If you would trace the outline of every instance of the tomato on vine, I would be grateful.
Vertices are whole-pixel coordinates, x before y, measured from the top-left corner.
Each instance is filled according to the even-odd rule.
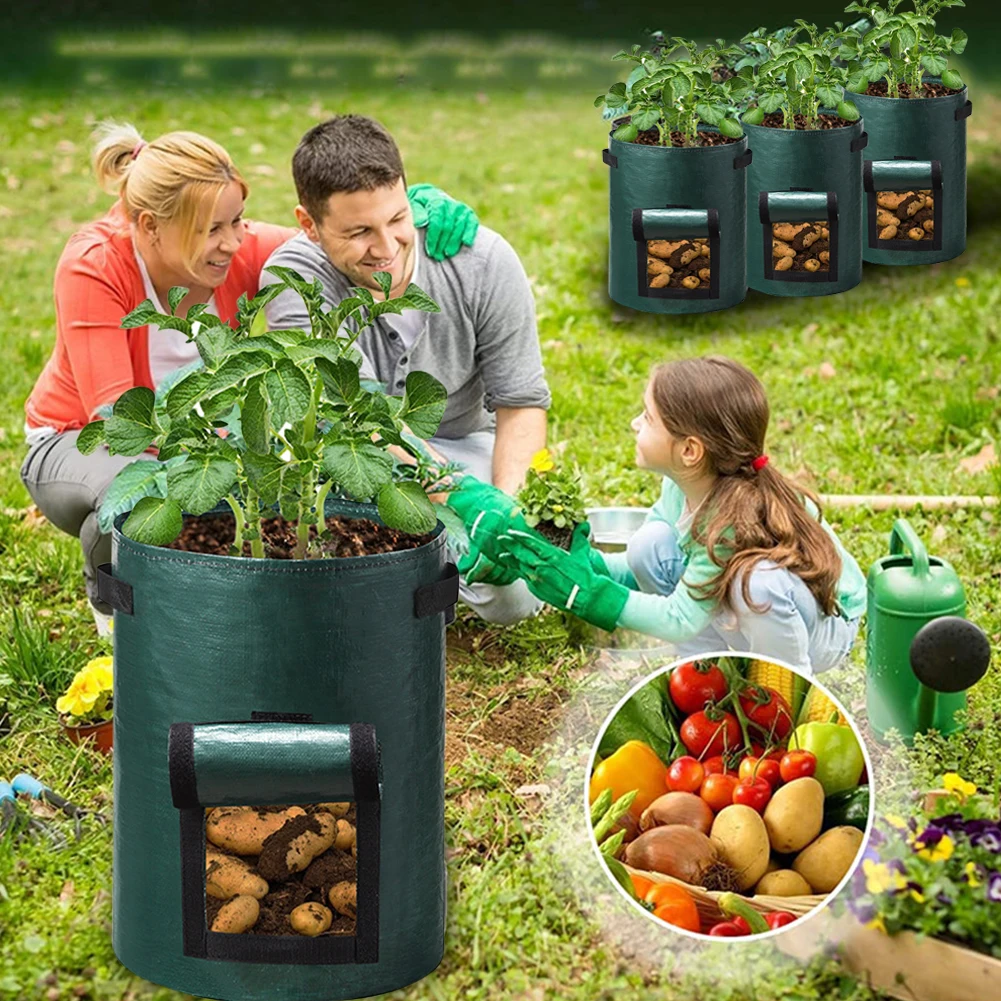
[[[682,724],[680,730],[681,740],[691,754],[697,757],[714,756],[739,746],[742,740],[742,735],[739,722],[734,715],[712,705],[704,710],[689,715]]]
[[[675,760],[669,767],[666,778],[666,785],[669,790],[682,792],[697,793],[700,788],[706,773],[706,768],[703,763],[691,756],[685,755]]]
[[[789,734],[793,726],[792,714],[788,702],[776,691],[766,686],[756,685],[748,685],[740,692],[739,699],[741,708],[748,721],[768,737],[770,743],[782,742]]]
[[[732,803],[740,805],[747,805],[759,813],[763,813],[772,795],[772,786],[763,778],[741,779],[734,788]]]
[[[737,786],[738,780],[737,776],[730,774],[709,774],[705,779],[700,790],[699,795],[710,807],[716,813],[733,804],[734,800],[734,792]]]
[[[817,758],[812,752],[805,750],[792,750],[784,754],[781,760],[780,767],[781,778],[785,782],[790,782],[796,779],[813,776],[817,767]]]
[[[680,711],[687,715],[701,711],[709,702],[717,702],[727,694],[728,688],[726,678],[721,669],[714,663],[705,661],[682,663],[670,673],[669,690],[671,698]]]
[[[738,775],[741,780],[761,778],[768,782],[772,789],[776,788],[784,780],[781,773],[780,763],[769,756],[764,758],[748,756],[741,760]]]

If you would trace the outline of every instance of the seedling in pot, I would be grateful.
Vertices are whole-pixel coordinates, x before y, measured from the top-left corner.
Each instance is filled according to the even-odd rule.
[[[279,280],[250,299],[241,296],[236,329],[216,323],[203,304],[193,306],[183,318],[173,313],[188,291],[178,286],[169,292],[170,314],[160,314],[147,299],[121,321],[125,329],[150,324],[182,331],[197,346],[203,365],[179,378],[160,399],[146,387],[131,388],[115,402],[111,416],[88,424],[80,433],[77,446],[85,455],[104,443],[113,454],[136,455],[154,446],[158,459],[130,464],[113,481],[99,515],[106,531],[119,513],[131,511],[122,528],[125,536],[150,545],[168,545],[182,532],[182,512],[200,516],[225,501],[237,522],[233,555],[266,556],[260,522],[276,505],[283,520],[296,525],[293,558],[311,555],[313,528],[322,520],[326,497],[334,488],[355,501],[376,500],[381,520],[390,528],[418,535],[432,531],[437,521],[436,507],[411,474],[402,475],[389,450],[391,446],[416,458],[421,453],[414,440],[433,436],[446,409],[446,388],[426,372],[410,372],[403,397],[395,397],[360,379],[361,355],[354,345],[362,330],[382,314],[414,309],[437,313],[438,305],[413,283],[398,298],[390,298],[392,277],[383,271],[375,275],[386,298],[377,301],[370,290],[358,288],[334,308],[326,306],[319,281],[308,283],[290,268],[269,268]],[[303,296],[312,330],[269,331],[264,306],[287,288]]]
[[[526,480],[517,497],[527,524],[553,543],[569,551],[573,530],[587,519],[581,491],[578,471],[567,464],[557,465],[549,450],[543,449],[534,455],[526,475]]]

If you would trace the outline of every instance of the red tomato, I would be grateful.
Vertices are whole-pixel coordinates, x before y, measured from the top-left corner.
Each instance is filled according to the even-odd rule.
[[[695,758],[690,756],[682,756],[674,761],[670,766],[667,773],[666,782],[668,790],[693,793],[697,793],[700,788],[706,772],[704,765]]]
[[[794,750],[785,753],[781,760],[780,767],[781,778],[785,782],[790,782],[798,778],[814,776],[817,765],[816,757],[812,752],[804,750]]]
[[[715,755],[704,760],[703,765],[706,774],[736,774],[737,770],[732,765],[727,763],[726,759],[721,755]]]
[[[739,697],[740,705],[749,722],[756,726],[769,742],[773,744],[784,740],[792,730],[793,723],[791,710],[785,699],[777,692],[767,686],[751,685],[744,688]]]
[[[697,757],[714,756],[739,746],[742,738],[739,722],[733,714],[713,708],[706,711],[699,711],[687,717],[681,725],[680,734],[682,741],[691,754]]]
[[[796,916],[788,912],[775,911],[765,915],[765,919],[770,929],[774,930],[789,924],[796,920]]]
[[[705,779],[700,790],[699,794],[716,814],[728,806],[733,804],[734,791],[738,782],[737,776],[730,774],[709,774]]]
[[[733,921],[725,921],[714,925],[709,931],[709,935],[715,937],[738,937],[747,934]]]
[[[697,933],[701,927],[698,909],[694,899],[685,889],[674,884],[655,883],[644,897],[646,901],[655,905],[654,916],[672,925]]]
[[[740,779],[764,778],[774,790],[782,781],[779,762],[773,759],[747,756],[740,763],[738,775]]]
[[[762,814],[772,794],[772,787],[765,779],[759,778],[739,780],[734,790],[732,803],[749,806],[757,812]]]
[[[671,697],[676,706],[686,715],[700,711],[710,702],[717,702],[727,694],[728,688],[725,676],[718,666],[711,662],[700,661],[681,664],[670,673],[669,688]]]

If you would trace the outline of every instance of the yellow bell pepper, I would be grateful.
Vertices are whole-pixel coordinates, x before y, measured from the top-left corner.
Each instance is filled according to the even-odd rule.
[[[589,790],[589,800],[592,804],[604,790],[610,789],[613,801],[636,789],[637,795],[629,811],[638,819],[654,800],[668,791],[666,783],[667,768],[650,746],[638,740],[632,740],[627,742],[597,766],[592,774]]]

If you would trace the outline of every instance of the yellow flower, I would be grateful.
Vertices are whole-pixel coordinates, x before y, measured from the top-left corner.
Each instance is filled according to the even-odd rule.
[[[967,881],[971,888],[975,888],[981,885],[981,881],[977,877],[977,867],[975,863],[971,861],[966,864],[964,871],[965,871],[967,877]]]
[[[865,928],[874,929],[886,935],[886,928],[882,916],[878,916],[865,924]]]
[[[103,693],[112,691],[112,657],[99,657],[92,660],[76,673],[66,692],[56,702],[57,711],[78,717],[87,716]]]
[[[924,903],[926,899],[923,894],[916,890],[910,890],[910,895],[917,903]]]
[[[973,795],[977,792],[977,788],[974,783],[964,780],[961,776],[956,773],[947,773],[943,779],[944,788],[962,801]]]
[[[971,283],[968,277],[960,276],[955,280],[955,284],[959,287],[969,287]]]
[[[906,881],[900,873],[890,871],[886,864],[874,862],[866,858],[863,863],[863,869],[866,879],[866,888],[869,893],[876,894],[881,894],[891,890],[900,890],[906,885]]]
[[[544,448],[534,454],[530,463],[530,468],[538,474],[541,474],[550,471],[556,467],[548,448]]]
[[[103,691],[110,691],[113,686],[113,658],[109,655],[95,658],[88,662],[83,670],[89,677],[93,678]]]
[[[948,860],[952,855],[954,851],[954,844],[951,838],[945,834],[938,843],[930,848],[925,848],[921,842],[915,842],[915,848],[922,847],[918,851],[919,857],[932,862],[943,862]]]
[[[906,830],[908,826],[906,820],[898,815],[886,815],[884,819],[888,825],[899,830]]]

